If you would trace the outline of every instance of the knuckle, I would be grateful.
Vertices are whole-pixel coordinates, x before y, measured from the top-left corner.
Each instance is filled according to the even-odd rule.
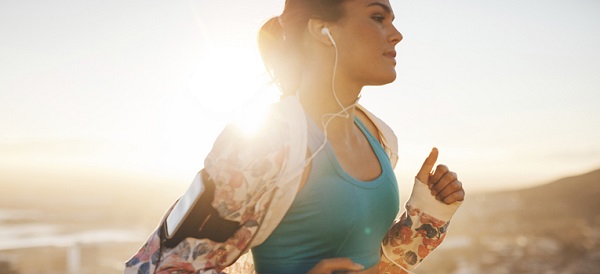
[[[456,172],[449,172],[450,175],[452,179],[457,180],[458,178],[458,177]]]
[[[460,183],[460,182],[455,180],[453,184],[451,186],[453,191],[455,192],[460,191],[461,188]]]
[[[443,171],[444,173],[448,171],[449,170],[447,166],[443,164],[439,164],[436,169],[436,170]]]
[[[451,173],[453,172],[450,172],[446,173],[443,177],[443,178],[448,184],[456,181],[458,179]]]

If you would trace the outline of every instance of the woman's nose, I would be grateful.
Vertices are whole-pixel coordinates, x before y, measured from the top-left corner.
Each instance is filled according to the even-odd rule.
[[[390,42],[394,44],[392,45],[395,45],[401,41],[402,41],[403,37],[403,36],[398,30],[395,26],[392,25],[392,32],[389,37],[390,37]]]

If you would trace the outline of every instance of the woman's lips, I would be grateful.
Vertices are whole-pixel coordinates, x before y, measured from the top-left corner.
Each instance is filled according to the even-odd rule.
[[[385,56],[393,60],[394,64],[396,64],[396,60],[395,59],[396,55],[396,51],[390,51],[385,53],[384,52],[384,56]]]

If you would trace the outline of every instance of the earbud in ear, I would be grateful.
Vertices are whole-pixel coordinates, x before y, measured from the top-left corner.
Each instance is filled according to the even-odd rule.
[[[328,36],[329,39],[331,43],[332,43],[335,48],[336,44],[328,28],[329,27],[324,27],[321,31],[322,34]]]

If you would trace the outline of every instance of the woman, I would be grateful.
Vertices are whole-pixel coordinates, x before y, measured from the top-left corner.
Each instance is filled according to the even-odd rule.
[[[417,175],[412,195],[406,205],[407,211],[394,221],[399,208],[397,183],[392,171],[397,159],[396,138],[390,128],[357,103],[363,86],[388,84],[395,79],[395,45],[403,39],[393,24],[394,15],[389,0],[287,0],[282,15],[269,20],[260,31],[259,44],[265,65],[282,91],[282,100],[273,106],[269,120],[257,134],[247,136],[235,125],[228,126],[219,137],[198,176],[202,182],[216,185],[212,205],[223,219],[239,222],[240,228],[223,243],[205,239],[187,238],[172,249],[160,245],[160,232],[154,233],[138,253],[127,264],[126,273],[219,273],[251,248],[257,273],[331,273],[337,271],[360,271],[364,273],[407,273],[414,269],[444,238],[449,220],[464,198],[464,191],[455,173],[442,164],[433,171],[438,152],[434,147]]]

